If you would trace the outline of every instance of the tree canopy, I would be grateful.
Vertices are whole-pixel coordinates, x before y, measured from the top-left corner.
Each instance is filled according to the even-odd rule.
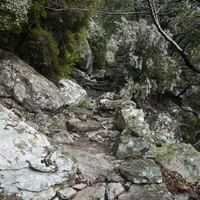
[[[184,74],[190,77],[194,76],[198,78],[193,72],[186,69],[191,69],[196,73],[200,73],[200,33],[200,3],[196,0],[179,0],[175,1],[171,0],[124,0],[126,1],[114,0],[110,1],[104,0],[93,1],[89,0],[75,1],[77,0],[59,0],[55,1],[41,0],[32,1],[30,0],[18,0],[13,3],[9,0],[5,0],[0,3],[0,46],[9,50],[17,54],[36,68],[39,72],[52,79],[56,79],[67,75],[79,57],[80,51],[81,41],[87,37],[86,32],[87,28],[89,34],[88,38],[96,58],[96,65],[101,65],[98,67],[104,67],[109,64],[108,58],[112,58],[117,62],[129,63],[128,72],[137,80],[139,76],[141,80],[145,80],[144,75],[153,80],[152,77],[160,84],[162,77],[169,78],[169,73],[165,71],[164,63],[171,66],[170,70],[176,74],[178,65],[179,70],[183,70]],[[148,38],[137,29],[145,20],[147,33],[149,28],[156,33],[162,42],[154,44],[150,42]],[[99,28],[95,33],[89,26],[89,22],[92,17]],[[119,45],[120,38],[117,43],[114,43],[116,37],[121,38],[130,46]],[[145,63],[150,63],[153,54],[155,61],[150,69]],[[167,76],[160,76],[155,69],[159,69]],[[141,33],[141,37],[133,37],[128,33],[131,31],[139,36]],[[121,20],[122,14],[126,20]],[[136,69],[137,73],[130,73]],[[170,76],[176,77],[172,72]],[[137,57],[139,62],[133,59]],[[190,78],[184,77],[187,81]],[[130,31],[126,30],[129,26]],[[143,62],[141,68],[141,59]],[[134,45],[133,49],[129,48]],[[113,47],[110,43],[113,42]],[[154,77],[161,77],[156,79]],[[157,32],[155,31],[156,26]]]

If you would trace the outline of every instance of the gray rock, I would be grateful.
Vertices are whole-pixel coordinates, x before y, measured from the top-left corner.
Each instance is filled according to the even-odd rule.
[[[103,80],[104,80],[106,71],[102,69],[100,70],[95,74],[92,74],[91,77],[92,79]]]
[[[84,83],[88,81],[90,81],[90,76],[85,72],[80,70],[75,67],[73,68],[72,69],[71,74],[72,78],[73,78],[79,82],[80,83]]]
[[[89,118],[93,117],[94,113],[94,111],[90,109],[89,111],[89,109],[76,107],[77,108],[73,108],[73,112],[79,116],[79,115],[84,114],[85,114],[87,118]]]
[[[66,124],[67,130],[71,132],[88,132],[98,130],[102,128],[101,124],[100,123],[93,120],[89,120],[87,121],[83,121],[73,122],[67,121]]]
[[[53,134],[53,139],[56,143],[61,144],[70,144],[74,143],[73,137],[74,136],[70,134],[66,131],[64,131],[57,133]]]
[[[118,130],[109,130],[108,135],[110,138],[114,138],[118,136],[120,133]]]
[[[81,183],[79,184],[77,184],[72,187],[77,190],[81,190],[87,187],[87,184]]]
[[[53,198],[56,194],[55,190],[52,188],[50,188],[50,189],[42,191],[43,192],[33,192],[25,191],[21,191],[16,195],[22,198],[24,200],[39,200],[39,199],[43,200],[47,200],[52,199],[52,196]]]
[[[114,110],[118,109],[118,110],[124,107],[128,107],[132,106],[135,107],[135,103],[132,101],[126,101],[123,99],[114,100],[110,99],[100,99],[98,102],[98,109],[107,110]]]
[[[101,143],[105,140],[99,133],[98,131],[94,132],[90,132],[88,135],[89,140],[96,142]]]
[[[106,192],[108,200],[112,200],[114,199],[123,192],[124,192],[124,187],[119,183],[110,183],[107,185]]]
[[[58,196],[62,199],[69,199],[73,197],[74,195],[75,197],[76,192],[77,194],[76,190],[72,189],[74,188],[67,187],[66,188],[58,190],[57,193]]]
[[[81,54],[78,62],[78,66],[85,71],[87,71],[87,72],[89,75],[92,74],[92,66],[94,61],[94,57],[93,56],[92,51],[89,44],[87,40],[85,40],[82,44],[82,54]]]
[[[191,88],[187,88],[189,89],[182,95],[182,100],[183,98],[182,104],[187,107],[191,107],[193,111],[197,113],[200,117],[200,89],[199,85],[195,85],[191,86]]]
[[[178,126],[179,126],[178,122],[170,116],[170,114],[162,112],[159,112],[157,116],[156,115],[156,120],[153,120],[151,123],[151,129],[154,133],[152,137],[154,137],[156,142],[162,144],[170,143],[175,142],[175,137],[179,128]]]
[[[106,177],[109,172],[113,171],[113,167],[105,158],[105,154],[91,154],[85,151],[77,149],[67,146],[61,146],[60,148],[69,155],[73,157],[77,160],[78,164],[78,167],[82,173],[84,177],[92,180],[96,180],[98,178],[102,177]]]
[[[56,197],[52,199],[54,200],[60,200],[60,198],[56,196]]]
[[[68,105],[72,106],[76,106],[80,104],[86,99],[87,95],[87,93],[81,86],[74,82],[68,79],[63,79],[59,81],[60,91],[60,93],[64,96],[66,100]]]
[[[98,100],[105,99],[114,100],[115,93],[113,92],[106,92],[104,93],[98,97]]]
[[[0,105],[0,156],[1,161],[0,164],[0,183],[1,187],[9,194],[16,194],[20,195],[19,191],[20,192],[26,191],[29,192],[37,192],[39,193],[45,191],[58,184],[67,183],[73,180],[76,172],[77,166],[74,160],[66,154],[60,152],[57,147],[50,143],[47,139],[47,137],[41,134],[31,127],[24,122],[19,120],[12,112]]]
[[[84,189],[77,193],[77,194],[73,200],[98,200],[96,199],[101,200],[105,200],[105,192],[106,190],[105,185],[98,184],[94,187],[88,187]]]
[[[151,136],[151,132],[149,128],[149,125],[145,122],[144,117],[144,115],[143,110],[139,109],[135,109],[134,107],[129,107],[131,108],[126,108],[122,109],[119,115],[116,123],[118,127],[118,129],[122,130],[126,128],[127,129],[129,129],[133,132],[131,133],[135,133],[136,136],[140,136],[145,138],[149,138]]]
[[[115,140],[115,145],[114,143],[113,151],[116,157],[120,159],[131,158],[136,158],[141,157],[144,153],[148,151],[150,147],[150,143],[147,141],[139,137],[135,137],[129,134],[129,133],[125,133],[123,134]]]
[[[146,160],[139,159],[141,160],[137,160],[127,161],[123,163],[119,166],[119,170],[122,175],[128,180],[136,184],[150,184],[161,183],[162,181],[162,176],[160,170],[160,169],[154,162],[154,161],[148,159]]]
[[[0,73],[0,96],[7,97],[12,97],[21,103],[28,109],[32,111],[36,112],[40,110],[49,111],[55,111],[61,107],[68,105],[68,100],[61,95],[57,87],[51,82],[46,79],[38,73],[31,67],[25,63],[17,57],[10,53],[0,50],[0,64],[1,68]]]
[[[119,196],[118,200],[173,200],[174,198],[167,190],[164,184],[160,184],[142,185],[135,185],[133,184],[130,188],[128,192],[123,194]]]
[[[112,172],[108,174],[107,177],[107,181],[112,182],[121,182],[125,180],[120,176],[114,172]]]
[[[182,176],[184,178],[189,182],[194,182],[198,181],[200,172],[200,152],[196,151],[194,147],[191,146],[193,145],[181,143],[174,143],[176,144],[167,145],[163,147],[157,149],[158,154],[157,158],[162,165],[171,170],[173,170],[179,172]]]
[[[189,200],[190,198],[189,194],[187,193],[179,193],[181,194],[176,194],[174,195],[176,200]]]

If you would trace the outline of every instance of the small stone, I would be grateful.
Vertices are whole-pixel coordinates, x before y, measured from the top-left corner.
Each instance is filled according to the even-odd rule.
[[[64,143],[69,144],[75,143],[74,142],[73,137],[74,136],[70,134],[66,131],[62,131],[62,132],[54,134],[53,137],[54,141],[55,141],[60,144],[66,144]]]
[[[124,192],[124,187],[119,183],[109,183],[106,189],[106,193],[108,198],[108,200],[112,200],[123,192]]]
[[[98,184],[94,187],[89,187],[85,188],[77,193],[77,194],[73,200],[87,200],[91,199],[95,200],[99,199],[97,200],[105,200],[105,186],[102,184]]]
[[[77,193],[76,190],[75,190],[72,188],[67,187],[67,188],[62,189],[57,191],[57,195],[62,199],[68,199],[72,197]]]
[[[78,118],[83,121],[87,121],[87,114],[83,113],[84,114],[80,114],[79,113]]]
[[[124,186],[125,190],[128,191],[132,184],[131,182],[127,182]]]
[[[99,131],[97,134],[103,138],[106,138],[108,134],[107,131],[108,130],[101,130],[103,131]]]
[[[120,133],[118,130],[114,130],[113,132],[113,130],[109,130],[108,136],[111,138],[113,138],[117,137]]]
[[[111,173],[107,175],[107,180],[110,182],[120,182],[124,181],[123,178],[114,172]]]
[[[74,189],[81,190],[87,187],[87,184],[81,183],[79,184],[77,184],[73,186]]]
[[[73,136],[77,138],[80,138],[80,135],[76,133],[72,133]]]

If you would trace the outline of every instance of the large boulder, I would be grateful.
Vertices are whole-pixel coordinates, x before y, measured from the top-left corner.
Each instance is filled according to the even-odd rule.
[[[196,182],[199,180],[200,176],[200,152],[196,151],[192,145],[183,143],[174,143],[174,144],[163,146],[165,147],[157,148],[158,155],[157,158],[160,163],[168,169],[173,171],[177,171],[185,179],[189,182]]]
[[[60,89],[54,84],[38,73],[31,67],[17,57],[10,53],[0,50],[0,97],[12,97],[19,102],[30,111],[39,112],[40,110],[45,111],[53,112],[57,110],[62,107],[70,105],[78,105],[84,100],[87,95],[86,91],[82,87],[75,83],[70,80],[60,80]]]
[[[121,134],[115,141],[113,150],[116,157],[120,159],[131,158],[136,158],[141,157],[144,153],[148,151],[150,147],[150,143],[142,138],[133,136],[128,132],[125,132]]]
[[[133,135],[146,138],[150,138],[151,136],[151,132],[149,126],[149,124],[145,122],[144,117],[145,117],[144,113],[142,109],[135,109],[135,108],[131,106],[128,108],[122,108],[122,109],[119,114],[117,121],[117,125],[119,130],[127,129],[131,130]]]
[[[75,106],[80,104],[86,99],[87,95],[87,93],[81,86],[74,82],[68,79],[63,79],[59,81],[60,89],[61,94],[65,97],[66,100],[68,105]]]
[[[167,190],[165,185],[164,184],[160,184],[142,185],[134,185],[134,184],[130,187],[129,191],[119,196],[118,200],[174,200],[174,198]]]
[[[148,159],[144,160],[140,159],[135,159],[137,160],[127,161],[123,163],[119,166],[119,170],[120,172],[125,178],[133,183],[138,184],[150,184],[161,183],[162,181],[162,177],[160,169],[155,163],[153,160]]]
[[[78,63],[78,67],[84,71],[86,71],[90,76],[92,73],[92,66],[94,61],[94,57],[93,56],[92,51],[89,44],[87,40],[85,40],[82,44],[82,52],[79,59]]]
[[[0,139],[1,137],[0,146],[0,184],[5,194],[16,194],[24,199],[36,199],[32,198],[37,194],[40,200],[44,194],[44,190],[52,198],[55,194],[53,187],[58,184],[69,183],[74,180],[75,172],[76,174],[77,165],[73,158],[64,153],[59,152],[57,147],[52,144],[47,138],[47,137],[41,134],[24,122],[19,120],[13,113],[1,105],[0,106]],[[39,197],[41,192],[41,198]]]
[[[55,111],[61,107],[68,104],[67,100],[61,95],[57,87],[51,82],[38,73],[31,67],[17,57],[10,53],[0,50],[0,68],[1,66],[0,75],[0,96],[5,97],[12,97],[21,103],[28,109],[32,111],[46,110],[47,111]]]

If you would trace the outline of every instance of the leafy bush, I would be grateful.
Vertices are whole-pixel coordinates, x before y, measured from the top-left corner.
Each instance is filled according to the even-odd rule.
[[[23,22],[27,22],[28,18],[27,16],[29,9],[31,5],[31,0],[22,0],[24,1],[18,0],[14,0],[16,1],[10,0],[5,0],[1,2],[0,3],[0,31],[11,30],[15,30],[20,29],[21,25]]]
[[[136,97],[143,99],[147,97],[151,93],[154,91],[158,91],[161,92],[167,89],[171,90],[176,84],[179,79],[181,71],[178,67],[174,59],[170,57],[167,50],[168,48],[168,44],[163,37],[159,33],[154,25],[148,25],[145,20],[140,20],[139,22],[133,21],[129,21],[122,17],[122,23],[117,23],[119,27],[117,32],[115,36],[113,36],[117,42],[116,62],[121,66],[127,69],[128,72],[133,81],[132,87],[133,93],[135,93]]]
[[[91,19],[90,24],[88,31],[88,40],[94,56],[94,68],[100,69],[104,69],[105,68],[105,64],[106,58],[105,60],[106,52],[106,43],[105,32],[101,25],[99,23],[92,20]]]

